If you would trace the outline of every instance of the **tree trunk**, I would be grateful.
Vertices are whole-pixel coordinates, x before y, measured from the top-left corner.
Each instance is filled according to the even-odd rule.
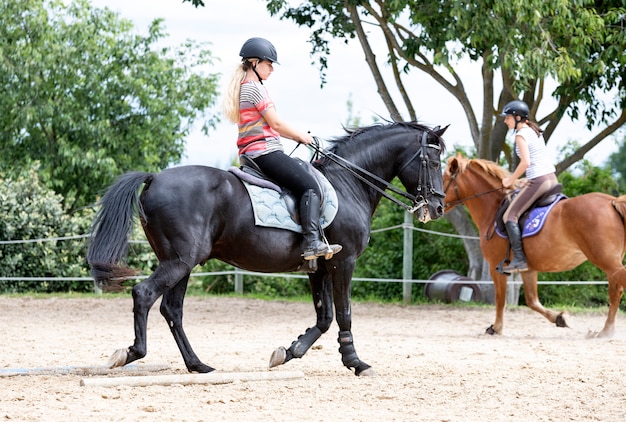
[[[475,280],[483,280],[483,258],[476,229],[470,217],[463,207],[457,207],[445,213],[445,217],[451,222],[459,235],[463,236],[462,239],[469,261],[469,268],[467,276]]]

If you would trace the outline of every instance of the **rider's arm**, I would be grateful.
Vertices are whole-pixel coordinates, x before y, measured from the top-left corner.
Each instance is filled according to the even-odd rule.
[[[296,130],[280,119],[274,107],[269,107],[264,114],[265,119],[272,129],[276,130],[281,136],[295,141],[300,143],[309,144],[313,142],[312,136],[307,133]]]
[[[520,178],[524,173],[528,167],[530,163],[530,154],[528,146],[526,141],[521,135],[517,135],[515,139],[519,152],[519,157],[520,159],[519,163],[514,171],[511,176],[503,179],[502,183],[505,188],[513,187],[516,180]]]

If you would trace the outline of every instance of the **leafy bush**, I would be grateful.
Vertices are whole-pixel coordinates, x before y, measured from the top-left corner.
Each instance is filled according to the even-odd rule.
[[[0,174],[0,213],[3,217],[0,221],[0,237],[3,241],[12,240],[50,239],[87,233],[94,211],[85,208],[70,215],[62,206],[62,198],[41,184],[37,175],[37,168],[32,168],[11,179]],[[85,259],[85,239],[80,238],[69,240],[37,241],[30,243],[16,243],[0,244],[0,277],[44,277],[48,278],[65,277],[72,278],[88,276],[88,269]],[[44,281],[34,280],[0,280],[0,292],[18,292],[91,291],[93,284],[85,281],[65,280]]]
[[[401,279],[403,275],[403,261],[404,235],[402,225],[404,221],[404,209],[391,202],[383,199],[373,216],[371,237],[367,248],[357,261],[354,277],[369,278],[384,278]],[[436,272],[443,269],[453,269],[465,274],[468,269],[467,257],[462,243],[459,239],[413,230],[413,259],[412,278],[418,280],[427,280]],[[399,282],[394,283],[382,282],[356,281],[353,285],[352,297],[363,299],[401,300],[403,296],[403,284]],[[437,232],[454,233],[454,227],[444,218],[424,224],[414,222],[415,227]],[[424,284],[414,284],[412,290],[412,300],[420,300],[423,296]],[[395,229],[377,232],[376,229],[382,229],[396,227]]]

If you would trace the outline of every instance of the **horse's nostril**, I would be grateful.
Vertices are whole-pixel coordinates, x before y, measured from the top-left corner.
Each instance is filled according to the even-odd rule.
[[[442,216],[444,213],[444,207],[442,206],[438,206],[436,210],[438,216]]]

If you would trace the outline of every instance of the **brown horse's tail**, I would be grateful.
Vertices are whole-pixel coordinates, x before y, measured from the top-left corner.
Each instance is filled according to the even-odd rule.
[[[119,291],[124,289],[124,283],[137,272],[119,264],[125,256],[134,223],[135,213],[145,218],[139,199],[139,188],[145,183],[149,183],[154,175],[141,172],[132,172],[120,176],[117,180],[106,192],[100,202],[100,208],[93,222],[87,256],[87,260],[91,268],[91,274],[97,286],[106,291]]]

